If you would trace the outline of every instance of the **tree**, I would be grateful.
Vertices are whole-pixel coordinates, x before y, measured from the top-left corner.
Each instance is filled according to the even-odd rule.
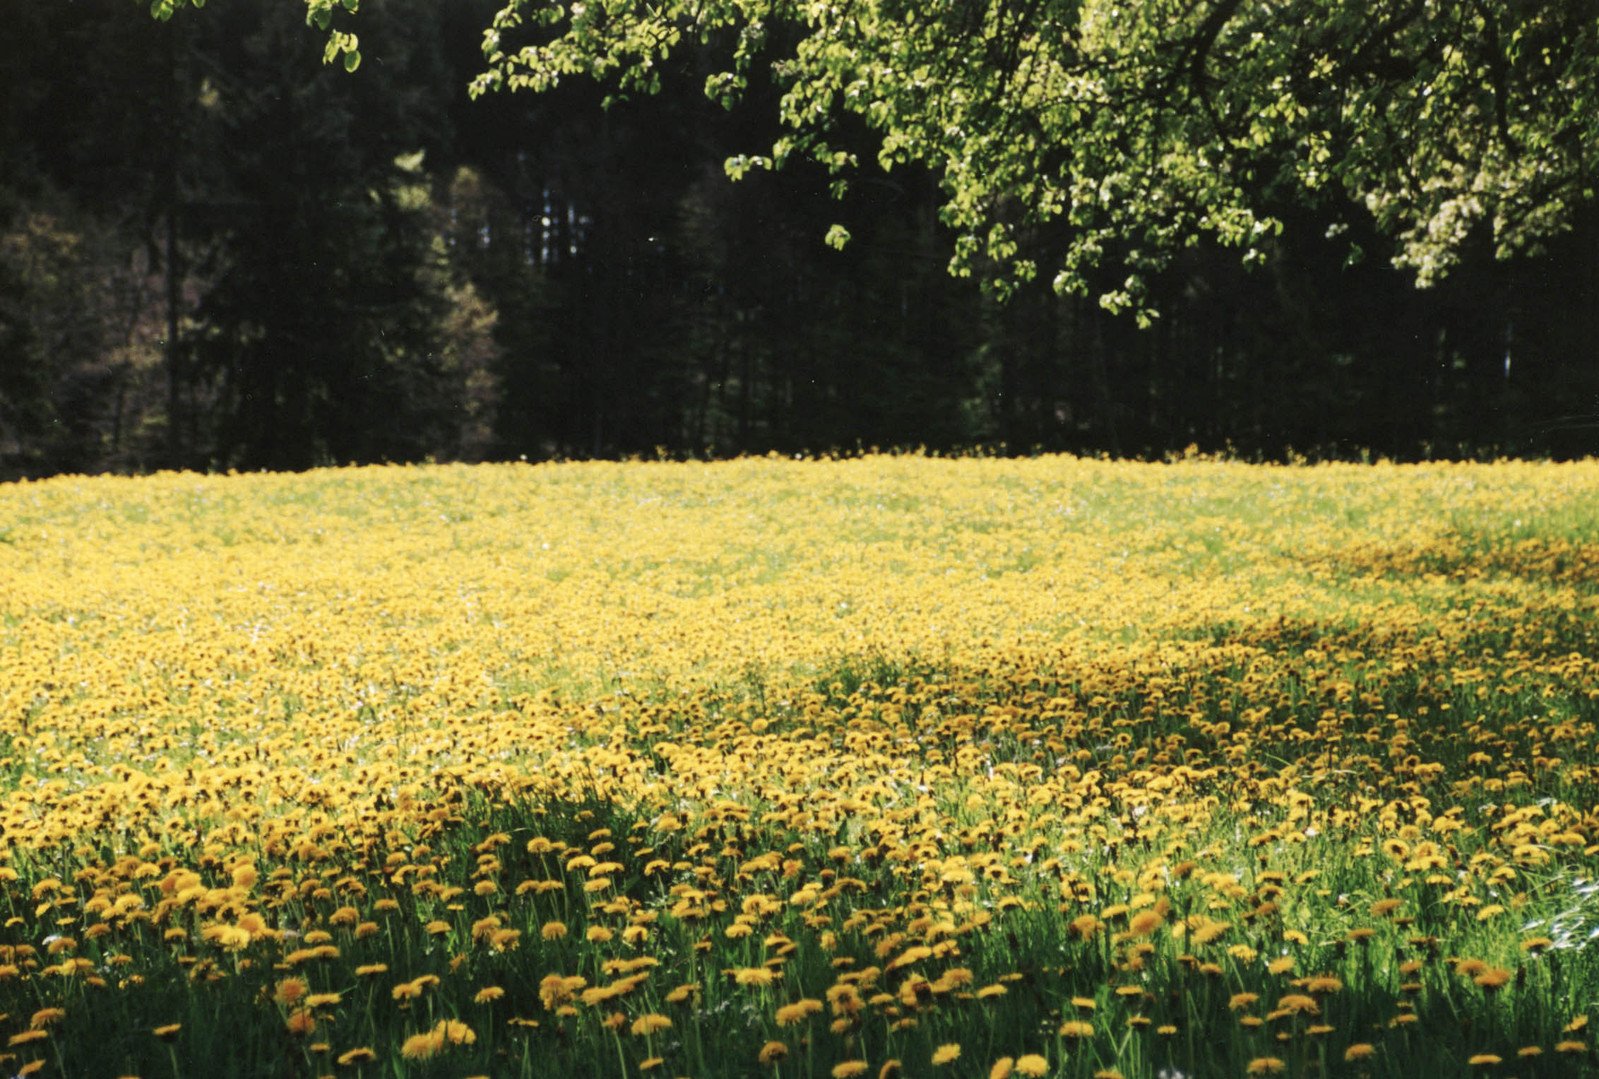
[[[786,131],[766,153],[732,157],[729,172],[778,167],[798,154],[821,160],[847,182],[860,157],[832,140],[840,118],[853,113],[878,134],[881,167],[921,161],[943,177],[945,221],[956,230],[954,272],[981,274],[1003,292],[1044,273],[1059,291],[1096,291],[1107,308],[1148,311],[1147,280],[1186,247],[1206,237],[1240,250],[1248,262],[1263,259],[1291,204],[1329,206],[1369,215],[1397,243],[1395,259],[1425,285],[1441,278],[1484,231],[1499,257],[1535,249],[1567,226],[1577,205],[1591,199],[1599,151],[1599,5],[1593,0],[1290,0],[1271,4],[1214,0],[635,0],[507,0],[485,33],[486,68],[474,88],[546,91],[577,74],[610,81],[624,94],[658,89],[662,69],[691,45],[720,50],[726,65],[705,81],[708,95],[736,103],[757,65],[767,66],[785,89],[779,109]],[[328,57],[359,58],[355,40],[337,21],[357,0],[308,0],[308,20],[329,30]],[[1118,280],[1102,281],[1095,270],[1116,265]]]
[[[1058,251],[1054,282],[1059,290],[1084,290],[1101,262],[1124,264],[1133,275],[1101,292],[1108,307],[1141,306],[1146,278],[1197,237],[1212,237],[1257,260],[1281,225],[1280,203],[1333,201],[1363,206],[1399,242],[1398,259],[1427,284],[1448,270],[1475,228],[1486,226],[1501,255],[1535,246],[1565,225],[1575,204],[1589,197],[1599,150],[1599,9],[1589,0],[1534,4],[1517,0],[1301,0],[1272,4],[1162,0],[871,0],[844,2],[775,0],[554,6],[510,0],[487,37],[489,69],[477,86],[543,89],[576,72],[615,78],[624,89],[653,86],[654,69],[682,39],[733,40],[729,70],[707,82],[711,93],[734,96],[759,56],[773,64],[786,86],[781,116],[792,132],[752,165],[776,164],[804,152],[848,173],[856,161],[832,148],[829,133],[841,113],[856,113],[881,135],[882,167],[915,160],[936,166],[945,181],[945,218],[957,231],[956,270],[981,266],[1003,286],[1039,273],[1038,234],[1046,232]],[[792,50],[771,50],[780,27],[801,27]]]

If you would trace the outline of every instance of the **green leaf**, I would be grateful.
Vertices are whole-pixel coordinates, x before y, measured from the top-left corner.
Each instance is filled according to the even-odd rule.
[[[827,244],[837,250],[842,250],[850,242],[851,234],[844,226],[835,223],[829,227],[824,239]]]
[[[357,12],[359,4],[359,0],[341,0],[344,7],[348,12],[353,13]]]
[[[359,66],[361,61],[361,55],[359,50],[351,50],[345,54],[343,64],[346,72],[351,73],[355,72]]]

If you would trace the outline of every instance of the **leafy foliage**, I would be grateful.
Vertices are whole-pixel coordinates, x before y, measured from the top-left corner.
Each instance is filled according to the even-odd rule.
[[[1098,266],[1110,260],[1131,272],[1099,297],[1108,308],[1148,311],[1147,279],[1198,238],[1215,239],[1255,261],[1283,225],[1282,202],[1362,206],[1399,244],[1396,260],[1427,284],[1449,271],[1476,230],[1487,228],[1500,255],[1534,248],[1569,222],[1575,204],[1590,197],[1599,150],[1599,20],[1591,1],[1542,4],[1453,0],[1300,0],[1277,4],[1127,0],[1001,0],[907,3],[902,0],[734,0],[549,4],[508,0],[484,35],[487,69],[474,88],[546,91],[575,75],[610,80],[623,92],[659,90],[661,64],[686,45],[713,47],[726,63],[705,81],[708,96],[735,103],[758,67],[767,66],[784,89],[779,108],[786,130],[765,155],[731,157],[731,175],[808,155],[845,178],[858,170],[858,155],[833,138],[842,117],[856,115],[881,137],[877,160],[886,170],[915,161],[940,171],[945,191],[944,218],[957,232],[953,270],[988,275],[1002,292],[1050,271],[1057,291],[1084,291]]]

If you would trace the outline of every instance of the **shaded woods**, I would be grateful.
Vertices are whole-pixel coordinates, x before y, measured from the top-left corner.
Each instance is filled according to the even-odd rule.
[[[951,246],[935,178],[911,169],[866,173],[837,201],[822,170],[802,165],[729,182],[723,160],[773,140],[772,109],[721,110],[701,93],[707,72],[690,49],[674,57],[660,95],[599,107],[604,90],[579,80],[546,95],[466,96],[493,5],[472,0],[382,0],[362,12],[362,65],[352,76],[327,66],[297,4],[231,0],[198,17],[159,23],[125,0],[30,4],[9,0],[0,48],[0,477],[150,468],[283,468],[388,460],[812,451],[897,446],[1157,454],[1190,445],[1251,455],[1378,453],[1402,458],[1509,453],[1580,455],[1599,449],[1599,218],[1589,206],[1573,231],[1538,255],[1496,264],[1488,235],[1446,281],[1422,291],[1390,264],[1390,240],[1354,236],[1365,257],[1350,265],[1346,207],[1293,212],[1264,265],[1246,271],[1233,253],[1199,246],[1150,283],[1160,317],[1149,329],[1037,284],[1002,304],[946,271]],[[844,121],[837,137],[871,157],[871,139]],[[854,237],[841,252],[822,242],[834,222]]]

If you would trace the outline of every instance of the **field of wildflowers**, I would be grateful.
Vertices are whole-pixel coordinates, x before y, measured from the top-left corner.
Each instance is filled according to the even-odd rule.
[[[859,460],[386,468],[275,475],[67,479],[0,487],[0,1052],[4,1074],[182,1076],[1259,1076],[1592,1075],[1599,988],[1599,463],[1316,467],[868,457]]]

